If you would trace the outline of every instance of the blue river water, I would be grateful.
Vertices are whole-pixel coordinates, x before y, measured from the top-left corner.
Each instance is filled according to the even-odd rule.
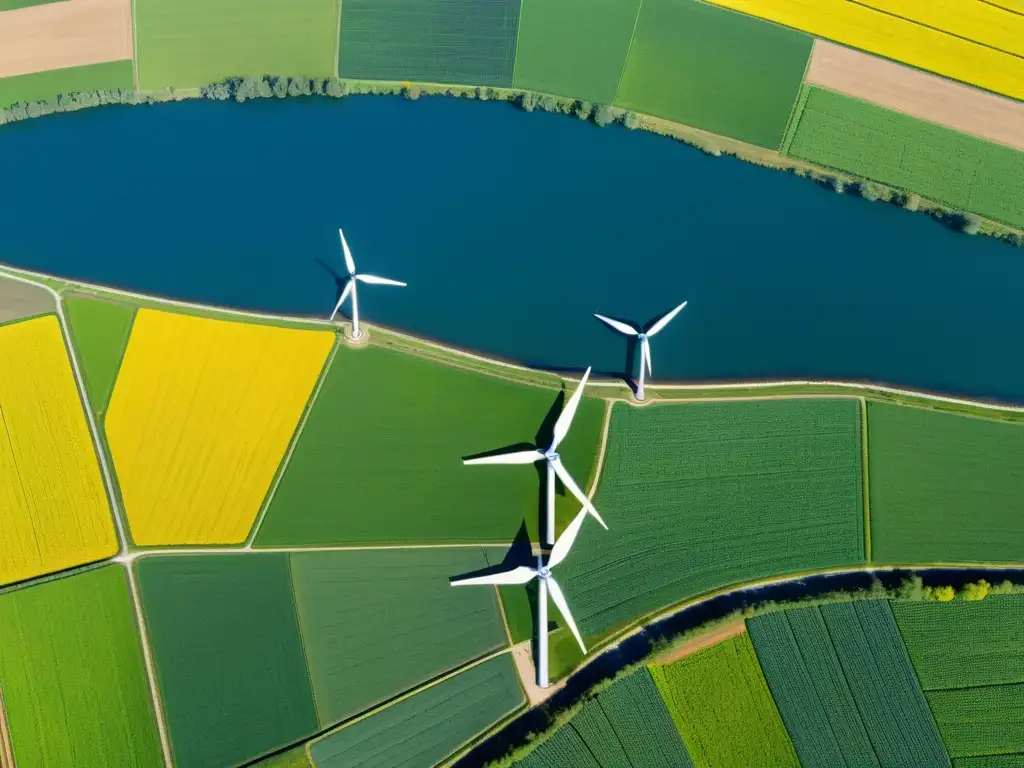
[[[236,103],[186,102],[144,107],[110,107],[28,121],[0,128],[0,261],[34,270],[179,299],[276,313],[326,315],[337,296],[333,272],[344,269],[336,229],[344,226],[360,269],[410,282],[407,289],[366,286],[359,297],[364,319],[470,349],[538,366],[622,373],[625,343],[591,317],[595,311],[642,323],[685,299],[690,305],[652,344],[655,380],[697,381],[806,377],[868,381],[1024,403],[1024,322],[1021,317],[1024,252],[993,240],[958,234],[923,216],[829,191],[809,181],[725,157],[715,158],[665,138],[617,127],[600,128],[560,115],[522,112],[506,104],[435,98],[360,97],[342,100],[296,99]]]

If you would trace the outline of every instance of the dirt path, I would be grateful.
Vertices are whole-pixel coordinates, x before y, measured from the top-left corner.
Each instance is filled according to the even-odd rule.
[[[6,709],[2,689],[0,689],[0,768],[15,768],[12,744],[7,720]]]
[[[536,669],[533,662],[531,647],[533,640],[526,640],[512,647],[512,656],[523,687],[526,692],[531,708],[538,706],[551,697],[565,685],[565,679],[551,685],[545,689],[539,687],[536,682]]]
[[[0,77],[4,77],[84,65],[131,59],[133,55],[131,9],[131,0],[67,0],[13,10],[0,13]]]
[[[925,120],[1024,151],[1024,102],[1017,101],[823,40],[816,40],[805,79],[808,83],[821,86]]]
[[[735,622],[718,627],[711,631],[699,634],[689,639],[680,646],[656,657],[652,663],[658,665],[664,665],[678,660],[723,641],[741,634],[745,633],[745,622],[741,619]]]

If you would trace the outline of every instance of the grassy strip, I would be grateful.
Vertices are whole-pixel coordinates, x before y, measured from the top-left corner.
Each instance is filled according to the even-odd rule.
[[[860,404],[861,453],[862,467],[863,489],[865,558],[868,563],[872,561],[871,537],[870,498],[869,469],[868,425],[867,418],[867,404],[866,399],[861,397]]]

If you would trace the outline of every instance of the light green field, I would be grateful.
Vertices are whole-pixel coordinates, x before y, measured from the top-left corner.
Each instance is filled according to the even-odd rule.
[[[59,0],[0,0],[0,12],[15,9],[45,4],[58,1]]]
[[[694,0],[644,0],[615,102],[617,106],[663,118],[775,150],[780,144],[793,106],[797,98],[812,44],[811,36]]]
[[[926,696],[946,748],[951,757],[970,757],[995,754],[1024,754],[1024,683],[1009,684],[931,691]]]
[[[140,90],[153,90],[167,87],[198,87],[233,76],[273,74],[304,75],[310,77],[327,77],[335,74],[336,39],[339,0],[165,0],[135,0],[136,53]]]
[[[0,78],[0,110],[15,103],[50,100],[60,95],[86,91],[106,90],[118,88],[130,90],[133,86],[133,62],[128,60],[46,71],[37,73]]]
[[[1024,461],[1024,427],[1016,425],[916,408],[870,403],[868,409],[869,459],[872,559],[881,563],[966,562],[1024,561],[1024,484],[1018,481]]]
[[[597,104],[609,104],[613,101],[625,61],[641,0],[523,0],[520,16],[514,83],[515,87],[590,101]]]
[[[136,309],[126,305],[78,296],[66,296],[63,300],[72,340],[82,371],[92,410],[98,415],[105,412],[128,341]]]
[[[358,350],[340,349],[331,366],[257,536],[257,546],[358,543],[383,544],[410,542],[510,542],[525,519],[535,539],[542,488],[536,466],[463,466],[461,458],[533,440],[559,397],[555,391],[530,387],[444,365],[374,346]],[[603,414],[603,401],[583,399],[569,435],[560,449],[567,466],[584,488],[595,460]],[[560,522],[570,520],[580,507],[573,497],[557,497]]]
[[[18,768],[73,766],[84,768],[152,768],[163,763],[126,576],[121,566],[109,566],[78,575],[67,577],[0,596],[0,683],[15,762]]]

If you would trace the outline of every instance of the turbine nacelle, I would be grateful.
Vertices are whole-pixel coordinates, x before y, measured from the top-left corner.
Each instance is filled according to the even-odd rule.
[[[351,297],[352,334],[353,338],[359,338],[361,334],[359,327],[358,298],[357,284],[361,283],[373,285],[386,285],[404,287],[408,284],[404,282],[369,274],[357,273],[355,263],[343,232],[339,229],[344,258],[347,270],[349,274],[329,320],[333,321],[339,310],[347,298]]]
[[[644,386],[646,375],[653,375],[650,339],[659,332],[687,305],[686,300],[671,310],[655,320],[646,328],[636,328],[626,322],[595,313],[595,317],[614,330],[626,336],[635,336],[638,342],[640,350],[640,373],[636,391],[636,399],[642,401],[644,397]]]

